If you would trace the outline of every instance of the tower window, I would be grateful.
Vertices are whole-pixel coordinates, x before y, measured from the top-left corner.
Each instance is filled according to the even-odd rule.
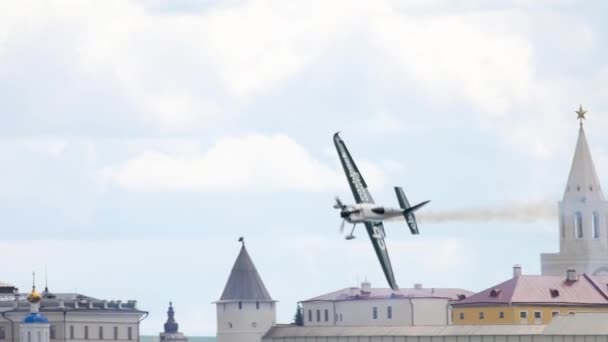
[[[308,312],[308,321],[311,322],[312,322],[312,310],[309,309]]]
[[[325,309],[324,312],[324,321],[327,322],[329,321],[329,313],[328,309]]]
[[[576,212],[575,217],[575,230],[576,238],[582,238],[583,236],[583,222],[582,213],[580,212]]]
[[[377,307],[373,307],[373,319],[377,319],[378,317],[378,312]]]
[[[316,321],[319,322],[320,322],[321,318],[320,309],[317,309],[316,312]]]
[[[240,311],[241,310],[243,306],[242,304],[243,303],[239,301],[238,303],[238,307]]]
[[[256,301],[256,309],[258,309],[259,311],[260,305],[259,301]]]
[[[599,216],[598,212],[593,212],[592,227],[593,234],[593,238],[597,238],[596,239],[600,237],[600,230],[599,232],[600,227],[599,222]]]
[[[388,306],[387,309],[387,317],[388,319],[392,319],[392,306]]]
[[[233,328],[233,324],[230,322],[228,322],[228,326],[229,328]]]

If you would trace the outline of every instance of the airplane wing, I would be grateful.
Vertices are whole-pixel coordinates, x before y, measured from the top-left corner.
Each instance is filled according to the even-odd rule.
[[[339,132],[334,134],[334,143],[336,148],[343,168],[354,197],[357,203],[375,203],[367,189],[367,186],[347,148],[344,142],[339,136]]]
[[[384,273],[390,287],[394,290],[398,290],[392,267],[385,242],[384,238],[385,234],[383,225],[381,222],[375,223],[365,222],[365,226],[377,256],[379,260]]]

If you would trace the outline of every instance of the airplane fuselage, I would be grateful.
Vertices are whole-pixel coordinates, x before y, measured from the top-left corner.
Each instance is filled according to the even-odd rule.
[[[403,209],[399,208],[386,207],[371,203],[359,203],[361,204],[348,205],[345,213],[349,213],[344,218],[348,222],[352,224],[367,222],[375,223],[380,222],[391,218],[403,216]]]

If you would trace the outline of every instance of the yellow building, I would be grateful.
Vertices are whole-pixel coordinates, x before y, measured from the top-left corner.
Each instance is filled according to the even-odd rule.
[[[608,276],[578,275],[575,270],[570,269],[562,276],[528,275],[522,275],[520,266],[516,265],[511,279],[452,304],[452,320],[454,325],[517,324],[548,324],[554,315],[565,315],[586,312],[608,312]]]

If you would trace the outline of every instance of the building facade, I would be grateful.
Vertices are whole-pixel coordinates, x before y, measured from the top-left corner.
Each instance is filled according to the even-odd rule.
[[[370,282],[363,282],[360,288],[356,287],[347,288],[316,297],[302,302],[304,326],[398,326],[421,325],[446,325],[451,323],[451,303],[465,298],[474,293],[460,289],[423,288],[421,284],[416,284],[412,289],[400,289],[396,291],[386,288],[372,288]]]
[[[541,255],[542,275],[562,275],[570,268],[574,268],[577,272],[597,275],[608,274],[608,203],[605,199],[590,151],[582,122],[586,113],[581,107],[577,112],[581,121],[573,159],[571,167],[563,197],[558,206],[559,214],[559,253],[546,253]]]
[[[248,253],[244,241],[230,274],[223,292],[219,300],[215,302],[217,315],[217,342],[259,342],[264,334],[276,323],[276,301],[271,298]]]
[[[147,316],[147,312],[138,309],[136,301],[129,301],[125,302],[101,300],[79,294],[69,293],[51,293],[46,289],[41,294],[41,299],[39,303],[39,312],[49,321],[49,342],[59,341],[63,342],[108,341],[139,341],[139,331],[140,321]],[[6,283],[4,287],[0,287],[0,341],[15,342],[28,342],[22,340],[22,322],[30,313],[30,304],[27,299],[27,294],[18,293],[18,289]]]
[[[511,279],[491,287],[453,304],[452,316],[454,325],[537,325],[548,324],[555,316],[571,315],[580,313],[599,312],[608,313],[608,277],[583,274],[579,275],[572,269],[559,276],[535,275],[522,275],[520,266],[516,265]]]

